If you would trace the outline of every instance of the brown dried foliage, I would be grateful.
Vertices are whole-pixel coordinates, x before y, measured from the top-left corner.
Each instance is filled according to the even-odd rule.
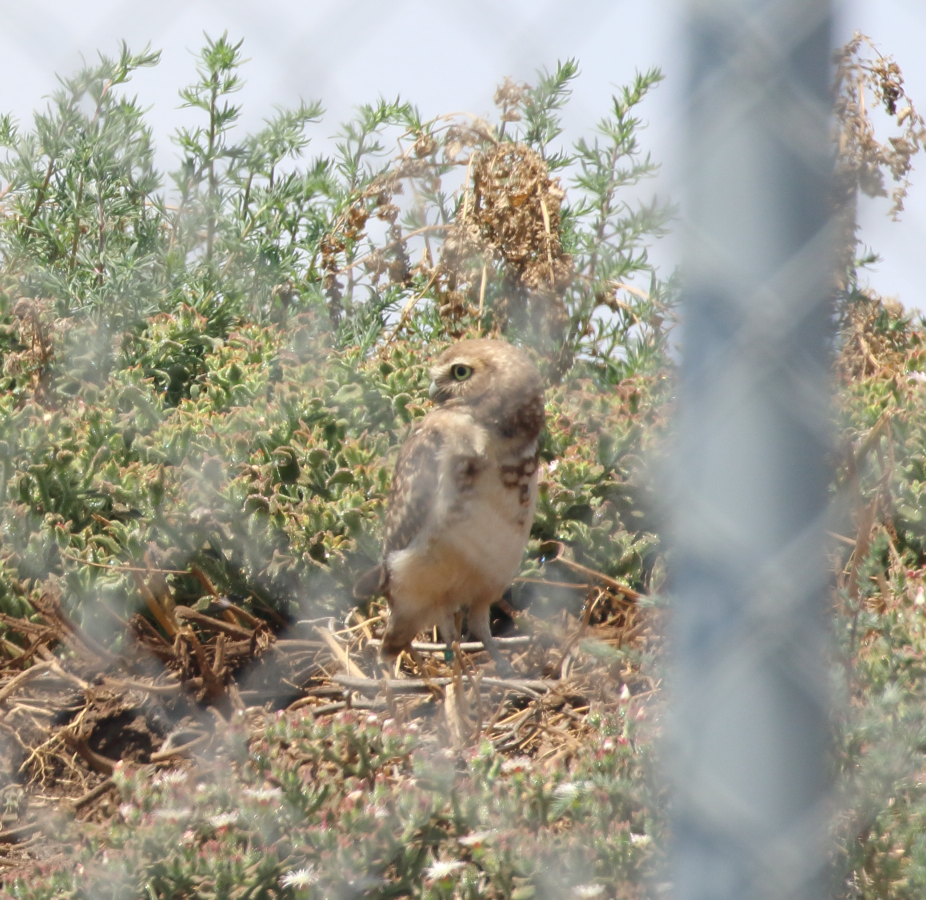
[[[411,143],[392,165],[363,192],[322,241],[320,259],[332,322],[341,319],[345,295],[350,295],[361,268],[375,286],[385,277],[392,286],[412,287],[414,274],[426,280],[423,294],[432,294],[451,337],[458,337],[486,313],[493,317],[487,331],[504,333],[512,316],[528,315],[539,334],[557,345],[563,341],[569,316],[562,298],[573,277],[572,259],[561,249],[561,206],[566,196],[558,179],[551,177],[545,160],[528,145],[504,139],[504,124],[518,120],[528,87],[507,79],[494,95],[502,126],[497,130],[481,119],[466,121],[456,117],[409,136]],[[408,231],[398,222],[403,206],[397,199],[410,184],[410,203],[422,210],[433,205],[433,197],[445,188],[445,177],[455,169],[465,169],[460,201],[452,217]],[[389,225],[384,239],[358,259],[355,250],[369,235],[368,225],[376,219]],[[409,240],[423,237],[425,246],[418,265],[411,265]],[[496,284],[502,296],[493,306],[486,300],[489,285]],[[420,296],[411,300],[400,326]]]
[[[898,219],[908,190],[913,158],[926,144],[926,121],[917,111],[904,89],[902,72],[892,57],[881,55],[869,37],[857,32],[853,38],[836,53],[835,118],[837,151],[836,170],[836,203],[842,223],[840,245],[844,269],[852,266],[856,244],[857,206],[860,193],[870,197],[891,197],[891,217]],[[883,141],[878,139],[872,114],[878,107],[895,120],[899,132]],[[886,174],[897,184],[888,195]]]
[[[24,383],[39,404],[48,406],[51,402],[49,391],[52,376],[51,366],[54,359],[56,332],[60,332],[65,323],[54,314],[52,300],[22,298],[15,303],[13,310],[18,348],[3,355],[3,374]]]
[[[514,304],[528,306],[542,333],[556,341],[562,340],[569,317],[561,296],[574,276],[571,257],[563,252],[560,237],[560,206],[566,196],[557,179],[551,179],[546,163],[534,151],[522,144],[501,144],[477,154],[473,167],[474,221],[483,240],[503,260],[505,281],[513,289],[505,292],[505,300],[496,308],[501,326],[505,324]]]
[[[842,324],[842,348],[836,360],[837,372],[846,383],[865,379],[872,376],[891,378],[904,371],[908,354],[909,328],[903,325],[904,310],[900,303],[880,297],[872,292],[858,294],[853,303],[846,308]],[[887,330],[882,326],[885,320],[895,323],[893,328]]]

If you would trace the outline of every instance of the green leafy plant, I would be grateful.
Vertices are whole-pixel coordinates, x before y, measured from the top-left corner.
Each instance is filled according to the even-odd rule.
[[[397,101],[365,106],[341,131],[335,155],[300,166],[309,127],[322,113],[317,103],[277,112],[258,133],[235,139],[242,46],[223,37],[208,41],[198,58],[198,80],[180,96],[203,120],[176,135],[181,158],[172,196],[163,191],[141,106],[119,93],[137,68],[157,64],[157,53],[121,51],[65,81],[30,133],[7,124],[0,277],[6,325],[3,367],[8,388],[2,492],[11,568],[30,580],[62,579],[67,603],[79,614],[84,598],[106,596],[122,610],[139,596],[131,569],[147,551],[168,568],[202,567],[218,588],[284,614],[344,608],[358,565],[374,556],[392,451],[413,419],[423,414],[428,360],[440,343],[465,332],[506,332],[536,344],[552,378],[569,377],[551,398],[546,474],[530,572],[537,574],[543,540],[564,540],[583,562],[642,585],[656,558],[658,543],[642,518],[636,451],[657,445],[668,325],[655,321],[672,303],[646,262],[645,240],[661,227],[655,208],[633,213],[620,192],[654,170],[637,146],[635,109],[660,76],[652,70],[620,94],[594,139],[556,150],[560,112],[578,68],[572,60],[541,76],[536,88],[509,84],[499,91],[502,124],[420,119],[413,106]],[[180,598],[202,589],[192,578],[169,578]],[[595,398],[596,387],[624,378],[621,393]],[[396,160],[384,153],[386,133],[403,148]],[[649,293],[628,283],[640,271],[649,273]],[[421,265],[409,265],[415,240],[424,243]],[[633,304],[610,302],[625,288]],[[573,178],[574,196],[559,183]],[[475,289],[482,311],[470,308]]]
[[[593,138],[566,147],[558,118],[579,68],[572,60],[539,75],[537,86],[502,85],[497,124],[457,117],[423,121],[415,107],[399,99],[361,106],[330,156],[304,160],[320,104],[276,110],[255,134],[239,135],[242,47],[225,36],[207,41],[181,102],[200,118],[176,136],[181,162],[166,179],[157,169],[142,105],[123,93],[135,70],[158,63],[158,53],[121,51],[65,80],[29,130],[3,119],[0,212],[0,529],[0,658],[9,669],[25,668],[51,642],[75,666],[89,647],[110,673],[142,647],[167,664],[198,704],[232,702],[226,687],[288,627],[348,614],[353,581],[379,554],[380,523],[397,447],[427,408],[428,364],[450,340],[488,334],[521,343],[537,360],[550,380],[538,511],[524,568],[511,598],[514,615],[581,622],[575,644],[628,678],[641,652],[587,639],[589,621],[620,631],[629,619],[600,598],[657,589],[664,566],[641,457],[658,458],[664,441],[674,290],[654,273],[645,252],[671,211],[630,205],[625,190],[654,170],[637,143],[638,107],[661,76],[649,71],[620,93]],[[592,895],[642,883],[658,860],[663,798],[649,783],[649,747],[634,740],[635,717],[591,714],[587,743],[573,768],[541,774],[485,744],[455,770],[430,734],[352,715],[317,722],[294,715],[262,725],[236,718],[225,745],[238,749],[220,778],[201,784],[124,765],[113,774],[123,796],[118,820],[80,840],[83,872],[54,870],[8,886],[14,897],[89,896],[105,881],[112,896],[306,896],[363,890],[381,895],[543,897],[585,886]],[[211,642],[189,622],[221,605],[232,619]],[[560,880],[546,884],[537,863],[547,853],[564,860]],[[83,749],[78,725],[66,724],[54,739]],[[576,572],[607,580],[600,589]]]
[[[341,714],[322,724],[300,715],[277,717],[232,765],[216,767],[213,777],[200,777],[180,770],[159,774],[120,771],[115,775],[122,801],[113,825],[98,839],[85,838],[75,852],[83,865],[43,877],[63,896],[90,897],[105,888],[112,897],[193,896],[316,897],[361,890],[369,897],[390,897],[400,893],[416,897],[556,897],[572,890],[614,895],[621,885],[641,885],[663,860],[657,846],[664,827],[663,796],[652,780],[648,744],[636,742],[634,717],[628,707],[618,718],[591,716],[586,744],[571,771],[545,776],[531,770],[527,760],[508,760],[487,744],[473,749],[458,765],[414,724],[405,726],[356,713]],[[41,886],[21,879],[11,886],[12,897],[28,900],[49,896]],[[230,725],[244,736],[244,721]]]

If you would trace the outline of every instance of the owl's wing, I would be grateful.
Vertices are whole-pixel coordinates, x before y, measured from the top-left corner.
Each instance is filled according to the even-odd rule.
[[[425,421],[412,434],[400,450],[388,500],[385,524],[384,547],[384,558],[394,551],[406,548],[420,531],[436,501],[439,482],[439,455],[444,444],[444,437],[440,429]]]
[[[387,503],[383,557],[384,562],[391,553],[407,548],[423,529],[431,513],[458,509],[486,464],[486,458],[469,417],[445,410],[431,412],[412,433],[400,450]],[[388,573],[385,564],[381,564],[360,577],[354,588],[355,599],[368,599],[379,592],[388,595]],[[445,471],[446,482],[441,484],[441,468]]]
[[[384,560],[390,553],[407,547],[423,527],[436,499],[439,481],[439,455],[445,440],[439,428],[433,427],[433,422],[423,421],[412,433],[400,450],[387,503],[383,556]],[[381,563],[360,577],[354,586],[353,593],[356,599],[366,600],[379,593],[387,593],[388,573],[385,565]]]

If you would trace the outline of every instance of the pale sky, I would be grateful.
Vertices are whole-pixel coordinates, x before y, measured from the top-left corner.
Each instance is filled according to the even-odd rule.
[[[159,67],[136,74],[128,89],[153,108],[148,116],[157,140],[159,167],[173,168],[175,148],[168,138],[178,125],[191,123],[191,112],[178,109],[177,89],[195,80],[192,52],[202,46],[204,30],[215,37],[227,30],[231,39],[244,39],[246,87],[239,96],[244,108],[242,128],[256,128],[274,107],[320,98],[327,111],[308,153],[319,152],[355,104],[398,95],[418,105],[424,117],[456,111],[490,115],[495,87],[506,76],[531,82],[538,67],[554,68],[558,59],[578,57],[581,73],[564,119],[570,139],[585,134],[608,109],[614,86],[629,82],[634,72],[658,64],[667,78],[641,109],[649,125],[641,141],[665,167],[651,188],[664,196],[679,197],[678,173],[684,149],[679,134],[684,67],[678,32],[679,0],[495,0],[459,0],[455,4],[409,0],[390,3],[338,0],[221,0],[158,0],[146,3],[113,0],[1,2],[4,26],[0,35],[0,111],[12,112],[25,124],[55,86],[55,73],[70,74],[99,51],[114,56],[121,38],[137,51],[147,43],[163,52]],[[906,213],[900,225],[887,220],[884,200],[864,205],[864,238],[885,258],[870,278],[873,288],[910,306],[926,307],[922,285],[926,243],[926,156],[917,165]],[[867,33],[885,54],[892,54],[903,69],[907,89],[921,110],[926,111],[926,5],[920,0],[848,0],[839,7],[838,39],[846,40],[857,27]],[[655,249],[654,258],[667,270],[678,258],[677,241],[671,238]]]

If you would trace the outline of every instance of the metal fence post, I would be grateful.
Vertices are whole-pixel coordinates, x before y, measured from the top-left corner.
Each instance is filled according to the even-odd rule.
[[[687,232],[674,543],[675,553],[675,868],[678,900],[820,897],[826,839],[827,723],[824,522],[827,489],[830,232],[828,225],[830,8],[827,0],[689,0],[687,6],[691,77],[687,131]]]

